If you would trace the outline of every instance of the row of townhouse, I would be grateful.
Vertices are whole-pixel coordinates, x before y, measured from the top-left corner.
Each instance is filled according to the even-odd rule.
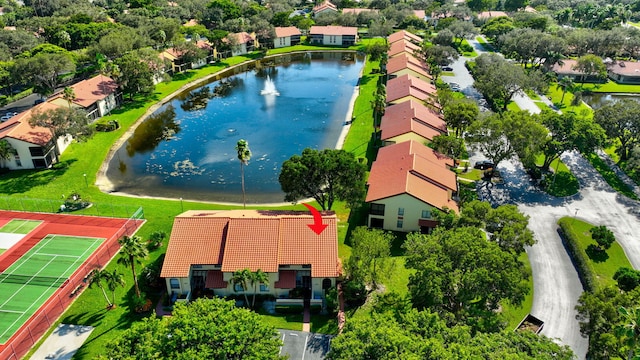
[[[333,26],[312,26],[309,30],[307,35],[310,44],[315,45],[344,46],[348,46],[355,45],[358,39],[357,32],[357,27]],[[301,43],[301,31],[293,26],[288,27],[276,27],[275,30],[274,48],[278,48],[297,45]]]
[[[70,102],[63,98],[63,93],[55,94],[45,102],[36,105],[32,108],[16,115],[4,122],[0,123],[0,140],[6,141],[12,147],[12,153],[9,158],[0,160],[0,165],[11,170],[47,168],[57,161],[58,155],[66,149],[72,140],[70,136],[62,136],[55,140],[51,129],[38,126],[31,126],[29,122],[34,113],[39,113],[53,110],[60,107],[73,107],[85,110],[90,121],[93,121],[105,115],[119,105],[121,101],[121,94],[115,81],[107,76],[99,75],[92,78],[81,81],[71,86],[76,97]]]
[[[640,62],[636,61],[606,60],[605,64],[607,68],[607,77],[620,84],[640,84]],[[607,78],[603,78],[598,74],[593,74],[587,73],[577,68],[578,61],[574,59],[565,59],[553,65],[552,71],[556,73],[558,79],[565,78],[570,78],[575,81],[580,82],[605,82]]]
[[[447,126],[443,119],[437,97],[437,91],[431,80],[426,63],[414,56],[422,41],[420,37],[405,31],[401,31],[388,36],[390,46],[386,68],[388,78],[387,85],[387,107],[380,123],[380,137],[383,147],[379,149],[376,160],[373,162],[368,182],[366,201],[369,205],[368,226],[388,230],[407,232],[419,231],[426,234],[438,225],[434,215],[436,211],[450,210],[459,213],[459,208],[456,201],[458,189],[457,176],[452,169],[455,165],[452,159],[433,150],[426,145],[436,136],[448,134]]]

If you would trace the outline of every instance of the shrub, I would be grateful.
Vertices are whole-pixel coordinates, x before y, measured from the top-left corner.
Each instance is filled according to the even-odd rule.
[[[612,231],[602,224],[601,226],[597,226],[590,229],[591,237],[597,242],[598,246],[601,250],[605,250],[609,248],[615,241],[615,237]]]
[[[458,48],[460,52],[473,52],[473,50],[474,50],[472,46],[466,43],[462,43]]]
[[[275,309],[276,313],[283,314],[298,314],[302,313],[304,309],[302,305],[277,305]]]
[[[330,313],[334,313],[338,310],[339,306],[338,294],[337,289],[336,287],[332,287],[327,290],[325,294],[325,298],[327,310]]]
[[[116,120],[112,120],[106,121],[103,120],[96,123],[95,127],[96,131],[104,132],[108,132],[117,130],[119,128],[119,124]]]
[[[352,307],[361,306],[365,301],[368,294],[364,283],[359,281],[353,280],[348,280],[343,283],[343,291],[345,303]]]
[[[627,292],[634,289],[640,285],[640,271],[625,267],[621,267],[614,273],[613,279],[617,281],[617,284],[620,289]]]
[[[571,218],[565,218],[558,221],[560,228],[561,236],[563,243],[574,263],[583,286],[586,291],[591,292],[595,290],[597,286],[595,275],[589,266],[586,253],[581,249],[578,243],[577,236],[572,230],[570,226]]]

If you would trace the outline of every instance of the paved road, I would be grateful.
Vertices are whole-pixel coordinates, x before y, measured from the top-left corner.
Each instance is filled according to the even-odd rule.
[[[332,336],[328,335],[311,333],[307,332],[287,330],[278,330],[285,345],[281,348],[280,355],[288,356],[289,359],[294,360],[320,360],[324,359],[330,348],[330,343]]]
[[[0,114],[4,114],[9,111],[13,112],[17,112],[19,113],[26,110],[30,109],[34,105],[34,101],[40,98],[40,95],[36,94],[32,94],[19,100],[6,105],[5,107],[0,108]]]

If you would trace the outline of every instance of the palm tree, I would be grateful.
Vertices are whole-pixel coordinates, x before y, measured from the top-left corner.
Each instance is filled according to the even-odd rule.
[[[244,171],[244,165],[247,165],[250,159],[251,155],[251,151],[250,151],[248,142],[244,139],[240,139],[237,143],[235,148],[237,151],[237,156],[240,162],[241,168],[242,194],[243,192],[243,207],[246,208],[245,188]]]
[[[121,247],[120,251],[121,255],[117,262],[126,266],[131,266],[136,294],[139,298],[141,295],[135,269],[135,262],[141,263],[140,259],[145,258],[148,254],[147,248],[145,247],[141,237],[137,236],[124,236],[118,240]]]
[[[249,304],[247,293],[248,288],[247,283],[252,277],[252,272],[248,269],[244,269],[242,270],[238,270],[232,273],[231,281],[234,286],[234,291],[236,291],[236,286],[239,285],[242,287],[245,299],[246,306],[250,305]]]
[[[251,307],[254,308],[255,306],[255,301],[257,290],[257,288],[258,284],[263,283],[268,283],[269,279],[268,274],[264,272],[260,269],[259,269],[255,272],[251,273],[251,277],[250,280],[253,286],[254,290],[253,296],[252,303]]]
[[[107,270],[102,270],[96,267],[91,273],[89,279],[89,287],[91,288],[94,284],[102,290],[104,297],[107,302],[109,308],[113,308],[113,303],[109,299],[106,293],[103,283],[108,283],[109,274]]]
[[[123,274],[118,272],[117,269],[113,269],[111,272],[105,271],[107,275],[106,282],[108,289],[112,292],[112,296],[113,300],[112,304],[115,305],[115,291],[118,286],[124,287],[126,283]]]
[[[71,108],[72,102],[76,99],[76,95],[74,90],[72,87],[68,87],[68,86],[64,88],[63,93],[63,99],[67,101],[68,102],[69,108]]]
[[[640,344],[640,308],[634,308],[630,310],[620,306],[619,311],[623,321],[624,322],[615,328],[615,334],[627,350],[627,359],[630,360],[635,359],[636,350]]]
[[[561,105],[563,102],[564,98],[567,91],[571,91],[574,88],[575,84],[573,80],[569,77],[566,77],[566,76],[559,79],[557,84],[557,88],[562,90]]]
[[[1,141],[0,139],[0,159],[3,166],[4,167],[6,161],[10,159],[12,155],[16,154],[16,151],[12,146],[7,140],[2,139]]]

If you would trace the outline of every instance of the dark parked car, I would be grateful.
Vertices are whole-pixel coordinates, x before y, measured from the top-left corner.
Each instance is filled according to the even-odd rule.
[[[479,161],[475,163],[474,168],[477,169],[484,170],[492,168],[494,168],[494,164],[490,161],[486,160],[482,161]]]
[[[442,69],[442,71],[453,71],[453,68],[449,66],[443,66]]]
[[[34,102],[34,105],[37,105],[41,103],[45,102],[45,99],[39,98],[40,99],[36,99]]]

